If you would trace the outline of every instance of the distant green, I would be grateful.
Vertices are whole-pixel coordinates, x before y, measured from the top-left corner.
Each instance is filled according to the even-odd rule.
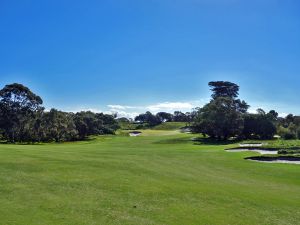
[[[185,122],[165,122],[167,123],[163,123],[158,125],[153,128],[155,130],[174,130],[186,127],[189,124]]]

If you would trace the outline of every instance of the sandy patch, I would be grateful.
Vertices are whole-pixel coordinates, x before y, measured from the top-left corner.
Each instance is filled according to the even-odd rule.
[[[261,147],[264,145],[262,143],[252,144],[246,143],[244,144],[239,144],[240,147]]]
[[[292,164],[299,164],[300,166],[300,159],[299,161],[287,160],[279,160],[281,159],[269,161],[265,160],[255,160],[247,159],[247,160],[259,162],[266,163],[277,163]]]
[[[143,132],[131,132],[130,131],[129,136],[134,137],[140,136],[142,133]]]
[[[247,151],[253,152],[257,152],[261,154],[274,154],[274,155],[278,154],[278,151],[265,150],[255,149],[234,149],[230,150],[226,150],[226,152],[249,152]]]

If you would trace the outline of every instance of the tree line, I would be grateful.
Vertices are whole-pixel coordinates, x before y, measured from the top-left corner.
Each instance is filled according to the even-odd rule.
[[[249,113],[248,110],[250,106],[244,101],[238,98],[240,87],[234,83],[226,81],[213,81],[208,84],[212,93],[210,102],[203,106],[187,113],[177,112],[173,114],[162,112],[155,114],[148,112],[141,114],[135,118],[135,122],[147,125],[145,127],[152,127],[164,122],[185,122],[190,125],[190,127],[194,133],[200,133],[211,138],[221,140],[225,140],[230,138],[245,139],[272,139],[277,134],[284,139],[300,139],[300,117],[290,114],[285,118],[279,117],[278,113],[274,110],[266,112],[262,109],[258,109],[256,113]]]
[[[110,115],[85,111],[76,113],[64,112],[53,108],[47,112],[43,106],[43,102],[42,98],[32,92],[29,88],[17,83],[6,85],[0,92],[0,139],[10,142],[56,142],[82,140],[91,135],[112,134],[123,125],[126,124],[127,129],[133,129],[150,128],[165,122],[184,122],[190,127],[193,132],[202,134],[211,138],[221,140],[225,140],[230,138],[247,139],[272,139],[276,133],[284,139],[300,139],[300,117],[290,114],[284,118],[278,116],[278,113],[274,110],[266,112],[262,109],[258,109],[256,113],[248,113],[249,106],[246,102],[238,98],[240,87],[236,84],[226,81],[216,81],[208,83],[212,93],[210,102],[205,105],[190,112],[184,113],[176,110],[174,113],[161,112],[154,114],[150,112],[143,113],[139,115],[132,120],[127,118],[118,118],[114,115]]]
[[[15,83],[5,86],[0,92],[0,138],[9,142],[53,142],[72,141],[85,139],[88,135],[109,134],[113,134],[118,128],[118,124],[113,115],[107,115],[102,113],[84,112],[73,113],[60,111],[56,109],[52,109],[49,111],[45,111],[45,109],[42,105],[43,101],[41,97],[35,94],[27,87],[21,84]]]
[[[220,140],[224,140],[229,138],[250,139],[272,139],[277,134],[284,139],[300,139],[300,117],[291,114],[284,118],[279,117],[277,112],[273,110],[266,112],[262,109],[258,109],[256,113],[248,113],[249,105],[244,101],[238,99],[240,87],[236,84],[226,81],[217,81],[215,82],[210,82],[209,86],[212,92],[211,101],[203,107],[198,109],[194,118],[194,122],[192,127],[195,132]]]
[[[144,124],[149,127],[152,127],[160,124],[166,122],[185,122],[189,124],[193,121],[195,114],[192,112],[188,112],[184,113],[180,111],[175,111],[172,115],[172,113],[163,112],[159,112],[155,114],[150,113],[152,112],[147,111],[146,113],[143,113],[139,115],[134,118],[134,121],[138,123]]]

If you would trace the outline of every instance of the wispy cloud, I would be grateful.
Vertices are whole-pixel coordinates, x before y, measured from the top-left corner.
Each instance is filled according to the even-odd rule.
[[[76,107],[72,109],[71,108],[63,109],[65,111],[70,112],[91,111],[96,113],[115,114],[119,117],[133,118],[142,113],[149,111],[155,114],[162,111],[172,113],[176,111],[188,112],[195,108],[200,107],[209,102],[209,99],[201,99],[196,101],[189,101],[167,102],[162,102],[153,104],[136,106],[132,105],[110,104],[105,107],[101,108],[93,107]],[[287,112],[286,107],[282,106],[278,103],[275,107],[266,103],[257,103],[251,104],[252,105],[248,111],[250,113],[257,113],[257,109],[260,108],[264,109],[267,112],[272,109],[277,108],[280,117],[285,117],[289,114]]]
[[[68,108],[63,110],[63,111],[77,113],[77,112],[86,111],[90,111],[95,113],[99,113],[104,112],[103,110],[99,108],[85,107],[78,107],[74,108]]]
[[[202,105],[209,100],[205,99],[198,101],[176,102],[165,102],[159,103],[140,106],[136,106],[120,105],[117,104],[113,105],[107,105],[108,109],[108,111],[115,113],[117,113],[119,117],[123,117],[121,116],[133,118],[139,114],[144,112],[149,111],[153,113],[161,112],[161,111],[173,113],[175,111],[179,111],[186,112],[190,111],[194,108],[202,106]]]
[[[138,107],[131,106],[127,106],[123,105],[125,106],[121,105],[108,105],[107,107],[111,109],[120,110],[130,109],[134,109]]]
[[[150,111],[154,112],[163,111],[170,111],[181,110],[182,111],[186,110],[190,110],[196,106],[190,102],[163,102],[165,103],[160,103],[152,105],[151,105],[144,107]]]

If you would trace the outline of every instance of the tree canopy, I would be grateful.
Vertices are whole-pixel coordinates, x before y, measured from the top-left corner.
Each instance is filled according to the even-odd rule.
[[[209,86],[211,91],[213,92],[212,94],[212,98],[215,99],[219,97],[228,97],[233,99],[238,97],[239,93],[239,86],[236,84],[226,81],[213,81],[208,83]]]
[[[205,135],[209,135],[211,138],[226,139],[230,137],[241,136],[244,126],[243,116],[247,111],[249,107],[246,102],[239,99],[237,99],[239,88],[239,86],[233,83],[229,82],[218,81],[216,82],[209,82],[209,86],[210,86],[213,93],[211,101],[203,107],[198,110],[193,126],[194,131],[202,133]]]
[[[89,135],[104,134],[112,134],[118,128],[118,124],[113,116],[100,113],[87,112],[71,113],[63,112],[52,108],[48,113],[42,106],[43,103],[42,98],[35,94],[27,87],[21,84],[13,83],[15,84],[6,85],[0,92],[0,131],[2,138],[10,142],[29,142],[52,141],[60,142],[61,141],[69,141],[83,139]]]

